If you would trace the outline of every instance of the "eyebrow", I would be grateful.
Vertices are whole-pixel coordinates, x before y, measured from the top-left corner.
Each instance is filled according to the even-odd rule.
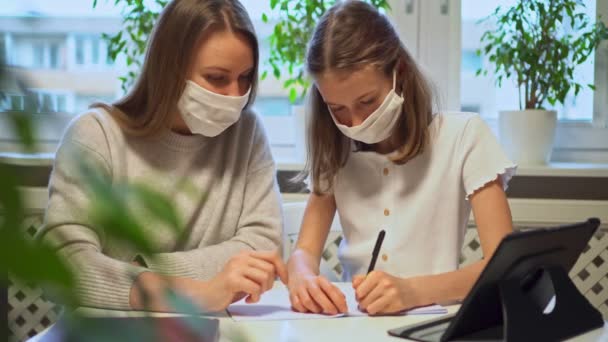
[[[364,94],[360,96],[355,100],[359,100],[367,96],[368,96],[374,92],[376,91],[374,90],[372,90]],[[326,101],[326,104],[332,106],[342,106],[340,105],[329,102]]]
[[[203,67],[203,70],[213,70],[225,72],[230,74],[231,70],[221,67],[217,66],[211,66],[209,67]],[[241,73],[241,74],[248,73],[252,72],[254,69],[254,67],[252,66]]]

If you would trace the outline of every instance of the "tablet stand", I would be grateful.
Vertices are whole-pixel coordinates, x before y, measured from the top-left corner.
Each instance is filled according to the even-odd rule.
[[[519,279],[505,280],[499,283],[499,288],[503,317],[503,326],[502,333],[505,342],[517,341],[557,341],[565,339],[602,327],[604,323],[601,315],[578,290],[562,267],[547,267],[538,271],[534,284],[530,284],[534,289],[526,293],[525,287]],[[555,294],[555,306],[550,313],[545,314],[542,307],[535,303],[535,299],[551,298]]]

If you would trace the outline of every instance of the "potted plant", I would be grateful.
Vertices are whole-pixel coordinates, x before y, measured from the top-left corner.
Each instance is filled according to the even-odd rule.
[[[503,80],[514,79],[519,93],[519,110],[503,111],[499,112],[499,137],[509,156],[520,165],[531,164],[546,164],[550,159],[557,122],[557,113],[553,110],[547,110],[546,104],[553,106],[557,103],[563,104],[569,94],[577,95],[584,87],[575,78],[575,68],[587,60],[601,41],[608,39],[608,28],[600,21],[594,22],[583,12],[584,2],[577,0],[518,0],[516,4],[507,8],[499,7],[488,17],[481,21],[494,25],[492,29],[485,31],[481,39],[482,47],[477,53],[485,56],[493,67],[497,85],[501,87]],[[476,73],[487,75],[489,70],[480,69]],[[593,85],[588,83],[587,87],[594,89]]]

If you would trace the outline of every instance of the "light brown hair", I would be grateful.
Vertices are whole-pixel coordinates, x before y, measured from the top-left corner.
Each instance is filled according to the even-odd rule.
[[[253,25],[243,5],[237,0],[173,0],[162,11],[151,35],[141,72],[133,87],[128,94],[111,105],[96,103],[90,107],[106,109],[119,123],[122,128],[128,133],[139,136],[151,135],[170,125],[177,110],[177,104],[185,88],[189,72],[192,66],[203,35],[210,30],[227,30],[244,35],[249,40],[254,56],[254,68],[252,74],[251,94],[247,106],[253,103],[257,89],[259,53],[258,42]]]
[[[428,126],[432,119],[434,98],[432,88],[401,41],[390,21],[374,7],[362,1],[345,1],[332,6],[322,17],[316,27],[308,47],[306,59],[306,68],[313,77],[318,76],[326,72],[352,72],[371,65],[376,67],[392,79],[393,71],[397,70],[396,93],[403,94],[404,102],[401,116],[389,139],[391,149],[398,152],[391,160],[397,164],[403,164],[423,152],[429,140]],[[351,149],[351,140],[342,134],[333,122],[327,106],[314,82],[308,96],[308,112],[307,139],[308,155],[305,173],[312,176],[314,193],[320,194],[330,190],[335,176],[346,163]],[[373,147],[359,142],[355,142],[359,150]]]

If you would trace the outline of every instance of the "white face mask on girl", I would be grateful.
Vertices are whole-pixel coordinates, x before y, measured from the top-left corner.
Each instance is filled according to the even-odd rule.
[[[251,87],[244,96],[228,96],[217,94],[207,90],[190,80],[188,80],[183,94],[178,102],[178,108],[184,121],[192,133],[199,134],[209,137],[215,137],[237,122],[243,109],[246,105],[249,99]]]
[[[381,105],[359,125],[351,127],[346,126],[340,123],[329,108],[329,111],[335,124],[342,133],[353,140],[360,141],[367,144],[376,144],[389,138],[402,112],[402,106],[405,99],[401,96],[397,95],[395,91],[396,87],[396,70],[393,74],[393,88],[387,95]]]

